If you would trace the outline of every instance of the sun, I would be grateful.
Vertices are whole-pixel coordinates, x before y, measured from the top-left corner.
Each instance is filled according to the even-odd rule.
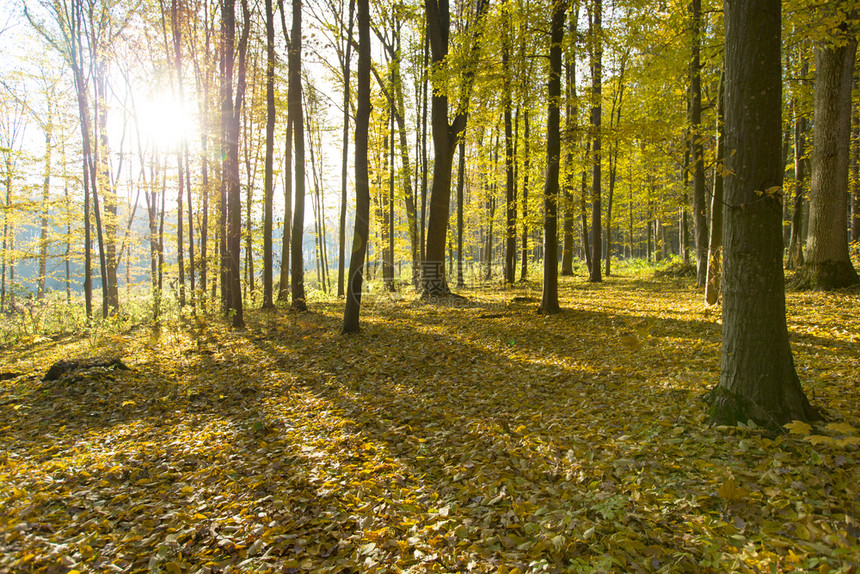
[[[177,151],[185,140],[192,134],[194,122],[194,114],[188,104],[181,101],[170,94],[160,93],[144,100],[138,112],[138,118],[141,134],[146,140],[163,152]]]

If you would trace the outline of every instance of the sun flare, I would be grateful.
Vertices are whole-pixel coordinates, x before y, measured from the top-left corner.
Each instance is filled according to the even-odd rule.
[[[189,135],[193,133],[194,123],[193,114],[188,105],[178,100],[170,94],[158,94],[145,100],[139,112],[139,118],[141,134],[149,142],[163,151],[176,150]]]

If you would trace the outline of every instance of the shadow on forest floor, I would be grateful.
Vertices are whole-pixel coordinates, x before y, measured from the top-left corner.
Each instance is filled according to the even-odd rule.
[[[341,303],[317,302],[308,314],[248,311],[248,331],[232,332],[211,319],[118,337],[103,351],[121,352],[131,371],[85,373],[73,381],[48,385],[29,375],[0,383],[0,546],[0,571],[104,570],[338,572],[564,571],[721,571],[738,568],[805,568],[812,557],[838,570],[858,561],[855,495],[860,357],[855,332],[842,323],[839,298],[792,295],[802,313],[789,317],[801,380],[836,422],[801,434],[775,437],[756,429],[709,428],[701,395],[717,381],[720,349],[718,315],[702,306],[694,289],[670,282],[615,277],[598,287],[576,278],[561,281],[563,314],[537,316],[533,286],[466,293],[475,306],[460,309],[414,303],[411,299],[378,301],[364,309],[361,334],[340,336]],[[67,341],[44,353],[46,367],[55,356],[85,352]]]

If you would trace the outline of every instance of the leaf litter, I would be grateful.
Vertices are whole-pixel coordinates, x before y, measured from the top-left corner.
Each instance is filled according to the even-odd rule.
[[[860,337],[851,294],[798,293],[788,295],[789,323],[796,364],[807,393],[830,419],[822,424],[791,423],[780,436],[749,426],[711,428],[701,396],[719,378],[720,313],[701,304],[701,294],[678,282],[611,277],[602,286],[565,278],[561,289],[564,312],[556,317],[536,315],[534,285],[501,291],[468,291],[471,304],[451,308],[406,300],[382,301],[363,310],[363,333],[340,336],[341,303],[320,302],[309,315],[250,311],[248,331],[232,333],[216,320],[199,319],[100,338],[41,342],[0,351],[5,370],[23,374],[0,383],[0,572],[302,572],[346,574],[356,572],[855,572],[860,561],[858,486]],[[120,356],[130,370],[92,369],[42,383],[41,376],[54,360],[97,353]]]

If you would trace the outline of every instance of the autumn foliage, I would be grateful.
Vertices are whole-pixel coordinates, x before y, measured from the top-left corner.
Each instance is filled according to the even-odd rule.
[[[365,299],[360,335],[340,335],[342,301],[317,301],[309,314],[248,311],[246,331],[230,331],[219,321],[202,318],[54,339],[31,337],[1,348],[0,360],[9,378],[0,382],[0,572],[728,572],[854,572],[860,559],[857,524],[860,360],[855,293],[789,293],[788,305],[792,350],[805,391],[829,421],[815,426],[796,422],[777,435],[752,426],[710,427],[703,395],[718,380],[721,316],[704,306],[689,280],[622,275],[594,285],[581,276],[560,281],[561,315],[538,315],[539,285],[531,283],[507,291],[468,291],[469,301],[453,309],[410,299]],[[41,379],[53,361],[96,354],[118,356],[130,369],[84,368],[47,382]]]

